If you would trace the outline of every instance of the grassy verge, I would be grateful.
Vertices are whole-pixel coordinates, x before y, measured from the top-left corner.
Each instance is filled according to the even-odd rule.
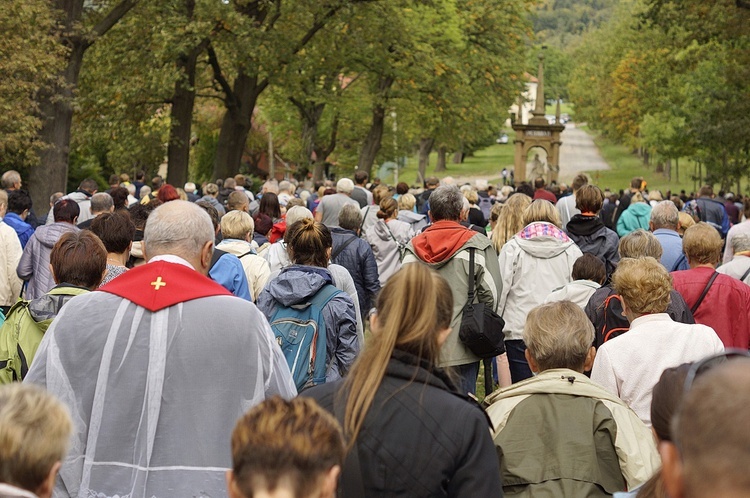
[[[434,176],[441,178],[448,176],[456,177],[477,176],[484,176],[492,183],[496,183],[501,180],[501,172],[503,168],[512,169],[514,161],[514,150],[513,141],[515,135],[512,131],[508,133],[509,144],[495,144],[485,149],[478,151],[471,156],[465,158],[463,164],[454,164],[452,154],[447,157],[447,171],[436,173],[437,154],[432,152],[426,173],[427,177]],[[418,167],[418,155],[409,156],[407,165],[399,171],[399,180],[412,184],[416,184]]]
[[[561,114],[567,113],[572,119],[574,116],[574,107],[572,103],[567,102],[561,104]],[[545,110],[545,114],[550,115],[555,115],[556,111],[556,104],[551,105],[546,105]]]
[[[693,190],[694,186],[690,176],[693,172],[694,166],[691,161],[681,160],[679,164],[679,182],[677,179],[674,162],[673,163],[672,181],[663,173],[655,172],[655,166],[648,166],[635,154],[625,146],[613,142],[603,137],[596,135],[583,126],[578,126],[579,129],[583,129],[595,135],[594,140],[604,159],[610,166],[610,170],[587,172],[593,183],[603,188],[608,188],[612,190],[620,190],[628,187],[632,178],[640,176],[645,179],[649,190],[660,190],[664,195],[669,190],[676,192],[683,189],[689,192]]]

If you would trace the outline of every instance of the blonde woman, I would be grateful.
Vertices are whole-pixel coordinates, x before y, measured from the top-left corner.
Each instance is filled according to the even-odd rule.
[[[573,265],[578,258],[582,256],[582,252],[560,227],[560,216],[554,205],[543,199],[539,199],[532,202],[525,210],[523,216],[524,228],[502,247],[499,257],[499,262],[503,281],[499,300],[498,313],[505,319],[506,350],[510,366],[511,376],[514,383],[531,377],[532,374],[525,357],[526,348],[522,338],[527,315],[532,309],[541,304],[552,291],[571,282],[571,274]]]
[[[501,213],[498,218],[496,224],[493,228],[491,238],[495,250],[499,253],[504,245],[517,233],[524,228],[523,217],[524,210],[531,204],[532,199],[525,194],[517,193],[508,198]]]
[[[404,248],[409,242],[413,234],[411,225],[397,219],[398,213],[398,204],[395,199],[388,197],[380,201],[380,208],[377,214],[378,220],[364,235],[365,240],[369,243],[373,251],[378,269],[380,283],[382,287],[391,276],[401,268],[401,254]]]
[[[416,234],[421,232],[423,228],[427,226],[429,222],[426,215],[416,213],[416,200],[415,196],[409,193],[407,193],[400,196],[398,200],[398,220],[405,222],[411,225],[412,233]]]
[[[500,496],[501,488],[498,458],[492,442],[486,417],[476,405],[458,393],[449,375],[437,366],[441,347],[451,331],[453,300],[449,284],[434,271],[421,264],[408,264],[392,277],[379,295],[376,312],[371,319],[373,333],[371,340],[344,381],[317,387],[304,392],[342,419],[349,452],[355,452],[360,465],[351,465],[352,456],[344,463],[341,482],[361,482],[360,491],[343,489],[343,496],[471,497]]]

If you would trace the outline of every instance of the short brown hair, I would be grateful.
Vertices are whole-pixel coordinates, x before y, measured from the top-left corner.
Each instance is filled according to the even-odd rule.
[[[343,464],[344,452],[344,441],[341,429],[335,418],[323,409],[311,398],[298,397],[288,401],[276,396],[257,405],[238,420],[231,437],[232,466],[234,482],[245,497],[253,497],[258,490],[274,491],[282,480],[291,483],[293,496],[306,496],[319,485],[320,480],[332,467]]]
[[[606,272],[605,265],[599,258],[592,254],[588,253],[585,253],[576,260],[573,266],[571,275],[574,280],[590,280],[602,284],[606,281]]]
[[[93,219],[91,224],[90,229],[102,242],[107,252],[110,253],[122,254],[127,250],[133,240],[136,228],[129,215],[125,213],[117,211],[113,213],[103,213]]]
[[[0,387],[0,481],[30,491],[36,491],[48,476],[55,463],[62,460],[66,452],[72,428],[72,422],[67,408],[53,396],[41,388],[29,383],[15,383]]]
[[[604,198],[602,191],[596,185],[584,185],[575,193],[576,208],[583,212],[597,213],[602,209]]]
[[[332,238],[330,230],[323,224],[307,218],[303,218],[288,227],[284,237],[291,260],[294,264],[314,266],[325,268],[328,266],[328,251],[332,246]]]
[[[715,228],[704,222],[699,222],[685,230],[683,238],[683,249],[688,260],[700,264],[715,264],[720,261],[723,242],[719,233]]]
[[[566,368],[582,372],[587,355],[594,341],[595,334],[593,325],[579,306],[570,301],[560,301],[541,305],[535,308],[529,313],[524,327],[523,338],[530,355],[535,361],[541,371],[558,368]]]
[[[663,253],[663,249],[659,241],[652,233],[642,229],[637,229],[621,239],[618,246],[618,251],[621,257],[628,258],[651,257],[660,260]]]
[[[80,215],[80,208],[78,204],[75,200],[63,198],[56,202],[53,208],[53,217],[55,222],[64,222],[73,223],[76,218]]]
[[[582,188],[584,186],[588,184],[588,179],[586,175],[584,174],[578,174],[573,180],[572,185],[571,185],[574,192],[576,192]]]
[[[613,287],[630,309],[635,313],[639,315],[651,313],[664,313],[671,302],[672,278],[665,268],[657,259],[649,257],[641,258],[622,258],[612,278]]]
[[[250,203],[248,196],[242,191],[234,191],[229,194],[227,201],[227,207],[226,205],[228,211],[237,210],[241,210],[242,206]]]
[[[50,260],[56,283],[65,283],[82,287],[92,290],[99,286],[106,270],[107,251],[101,240],[88,229],[75,232],[67,232],[62,235],[51,251]]]

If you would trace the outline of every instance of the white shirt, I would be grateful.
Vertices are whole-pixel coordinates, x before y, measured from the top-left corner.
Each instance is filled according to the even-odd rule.
[[[650,411],[653,387],[658,381],[664,370],[700,360],[708,356],[725,351],[723,344],[712,328],[698,324],[692,325],[675,322],[665,313],[642,316],[632,321],[628,332],[606,342],[598,350],[590,378],[608,391],[618,396],[633,409],[642,421],[650,427]]]

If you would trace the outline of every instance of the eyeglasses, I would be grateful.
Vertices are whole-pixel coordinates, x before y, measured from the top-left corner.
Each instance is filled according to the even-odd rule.
[[[730,360],[738,358],[750,358],[750,354],[747,350],[735,349],[728,349],[721,353],[710,356],[699,361],[693,364],[687,374],[684,385],[684,393],[687,393],[691,388],[695,378],[709,370]]]

